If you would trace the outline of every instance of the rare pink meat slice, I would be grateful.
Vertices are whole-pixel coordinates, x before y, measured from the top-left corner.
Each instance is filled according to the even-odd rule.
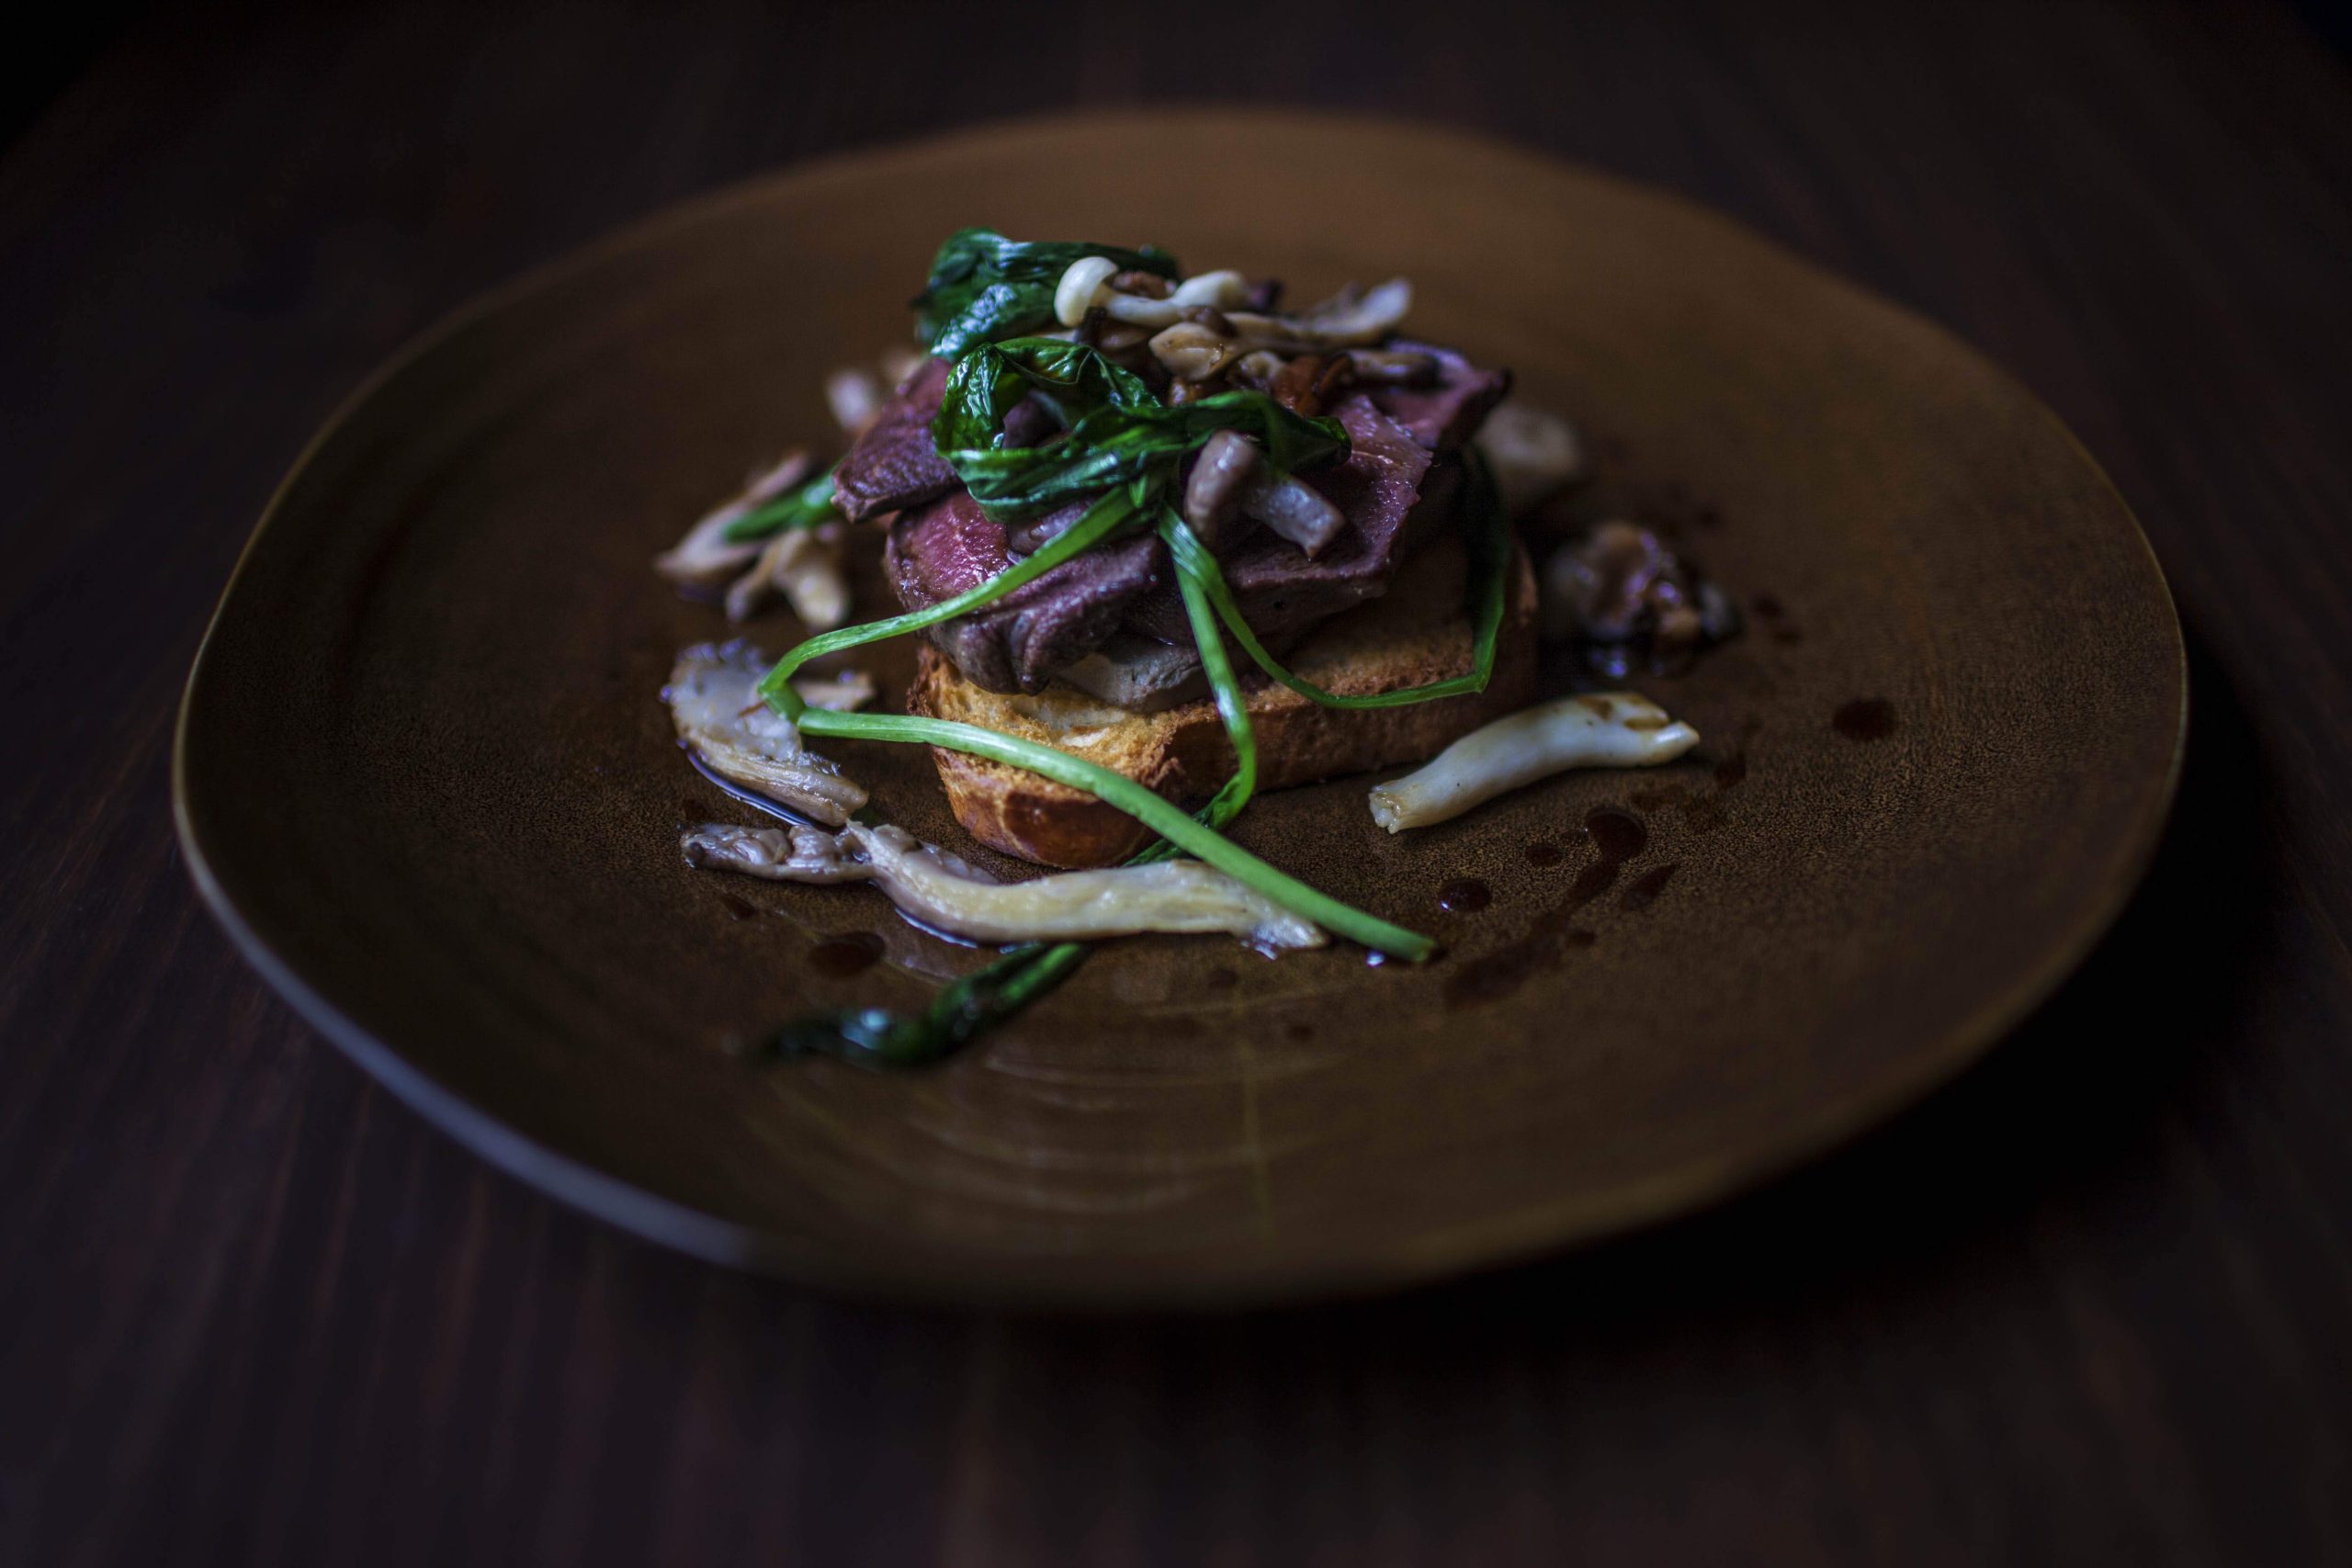
[[[1398,564],[1447,523],[1454,509],[1460,469],[1453,458],[1437,458],[1362,394],[1354,394],[1333,411],[1351,436],[1351,453],[1343,463],[1298,476],[1338,505],[1349,525],[1318,557],[1310,558],[1295,545],[1261,529],[1227,556],[1222,567],[1243,615],[1262,638],[1283,637],[1384,592]],[[1058,670],[1093,651],[1124,626],[1162,642],[1189,649],[1193,637],[1163,546],[1145,533],[1091,549],[989,606],[930,629],[933,641],[971,681],[993,692],[1036,691]],[[888,562],[892,585],[906,609],[921,610],[970,590],[1014,563],[1004,526],[989,519],[966,491],[958,490],[901,515],[891,529]],[[1074,519],[1086,502],[1076,502],[1035,525],[1035,534],[1046,537]]]
[[[981,609],[930,628],[933,642],[974,682],[995,692],[1040,691],[1055,671],[1092,651],[1114,633],[1131,604],[1159,583],[1166,570],[1164,551],[1154,536],[1143,534],[1095,547]],[[886,565],[899,599],[911,612],[967,592],[1015,564],[1002,525],[989,519],[967,491],[961,490],[904,514],[891,527]],[[1080,501],[1042,521],[1040,532],[1059,532],[1091,503]]]
[[[1318,556],[1310,558],[1296,545],[1261,529],[1237,547],[1220,564],[1243,617],[1262,638],[1297,632],[1384,592],[1398,564],[1434,535],[1453,509],[1459,469],[1452,459],[1439,461],[1363,393],[1347,397],[1331,412],[1351,436],[1351,456],[1339,466],[1304,471],[1297,477],[1335,502],[1348,525]],[[1168,643],[1190,644],[1189,623],[1172,581],[1140,601],[1127,618],[1130,627]]]
[[[1389,352],[1427,354],[1435,359],[1438,368],[1434,383],[1427,386],[1382,386],[1369,394],[1376,406],[1408,431],[1419,445],[1432,451],[1453,451],[1470,441],[1487,416],[1509,392],[1512,379],[1508,370],[1487,370],[1476,367],[1458,352],[1436,345],[1399,339],[1383,346]]]
[[[834,475],[836,503],[848,519],[858,523],[884,513],[912,506],[943,494],[958,484],[956,474],[937,454],[930,426],[941,405],[951,365],[947,360],[932,356],[899,387],[837,467]]]

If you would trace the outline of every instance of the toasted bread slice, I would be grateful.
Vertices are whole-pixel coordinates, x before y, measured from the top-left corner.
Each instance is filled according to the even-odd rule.
[[[1355,710],[1326,707],[1264,678],[1237,652],[1258,750],[1260,789],[1276,789],[1426,759],[1460,736],[1531,701],[1535,679],[1536,589],[1525,555],[1515,548],[1493,676],[1485,693],[1385,708]],[[1204,698],[1154,714],[1132,714],[1056,681],[1035,695],[993,694],[967,681],[944,656],[925,645],[908,702],[909,712],[979,726],[1048,745],[1136,779],[1173,801],[1203,800],[1231,774],[1236,761],[1212,702]],[[1464,610],[1464,558],[1459,542],[1447,538],[1415,556],[1385,595],[1318,626],[1291,651],[1285,664],[1304,679],[1341,695],[1367,694],[1436,682],[1470,670],[1473,629]],[[1072,868],[1115,864],[1150,841],[1150,830],[1091,795],[1012,767],[935,748],[934,761],[958,822],[980,842],[1031,862]]]

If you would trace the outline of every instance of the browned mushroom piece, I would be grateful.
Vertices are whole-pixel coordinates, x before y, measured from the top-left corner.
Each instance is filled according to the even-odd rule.
[[[1269,350],[1261,349],[1246,353],[1234,361],[1227,372],[1228,378],[1234,384],[1253,390],[1265,391],[1287,362],[1282,356]]]
[[[1738,616],[1730,601],[1684,561],[1655,532],[1627,521],[1611,521],[1598,525],[1584,539],[1561,548],[1546,564],[1544,584],[1544,629],[1549,637],[1579,642],[1592,669],[1611,678],[1621,678],[1640,670],[1668,673],[1685,666],[1700,649],[1727,638],[1738,630]]]
[[[1180,514],[1213,553],[1222,555],[1253,530],[1253,524],[1241,513],[1245,491],[1263,473],[1260,448],[1244,434],[1226,429],[1212,435],[1202,449],[1185,488]]]
[[[1271,397],[1303,416],[1311,418],[1321,415],[1338,392],[1349,386],[1351,378],[1351,360],[1344,355],[1327,356],[1302,355],[1292,359],[1274,374],[1266,389]]]
[[[1173,285],[1164,276],[1148,271],[1132,269],[1115,273],[1107,279],[1107,286],[1115,292],[1153,299],[1166,299],[1173,290]]]

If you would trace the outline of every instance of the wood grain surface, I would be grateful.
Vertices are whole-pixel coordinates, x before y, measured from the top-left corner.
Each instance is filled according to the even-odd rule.
[[[0,1562],[2329,1562],[2352,1559],[2352,76],[2290,11],[2242,7],[1723,6],[1167,12],[1102,4],[1019,15],[884,4],[808,11],[353,6],[309,12],[192,7],[130,17],[0,151],[0,676],[13,726],[0,875]],[[1018,110],[1171,97],[1325,104],[1454,120],[1685,191],[1955,328],[2047,398],[2110,470],[2170,570],[2192,648],[2195,719],[2182,803],[2149,886],[2081,976],[1994,1058],[1916,1113],[1803,1176],[1706,1218],[1581,1257],[1360,1307],[1204,1322],[1057,1322],[874,1310],[719,1272],[630,1241],[499,1178],[390,1100],[293,1019],[200,914],[171,843],[164,761],[181,675],[250,522],[310,434],[375,361],[468,295],[673,199],[799,156]]]

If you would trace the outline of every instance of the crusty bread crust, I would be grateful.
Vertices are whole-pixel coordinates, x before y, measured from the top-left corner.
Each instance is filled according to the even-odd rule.
[[[1516,549],[1493,677],[1484,694],[1385,708],[1352,710],[1326,707],[1261,677],[1237,650],[1258,748],[1261,791],[1428,759],[1456,738],[1531,701],[1535,679],[1536,585],[1523,552]],[[967,723],[1053,746],[1136,779],[1173,801],[1205,799],[1232,772],[1235,761],[1212,702],[1205,698],[1152,715],[1131,714],[1057,682],[1034,695],[995,694],[971,683],[943,656],[926,644],[908,701],[909,712]],[[1342,695],[1366,694],[1447,679],[1470,669],[1473,634],[1464,609],[1464,559],[1459,545],[1449,538],[1416,555],[1386,595],[1318,626],[1285,660],[1299,676]],[[934,748],[935,763],[957,820],[974,838],[1001,852],[1047,865],[1076,868],[1117,863],[1150,841],[1149,829],[1090,795],[1001,763]]]

